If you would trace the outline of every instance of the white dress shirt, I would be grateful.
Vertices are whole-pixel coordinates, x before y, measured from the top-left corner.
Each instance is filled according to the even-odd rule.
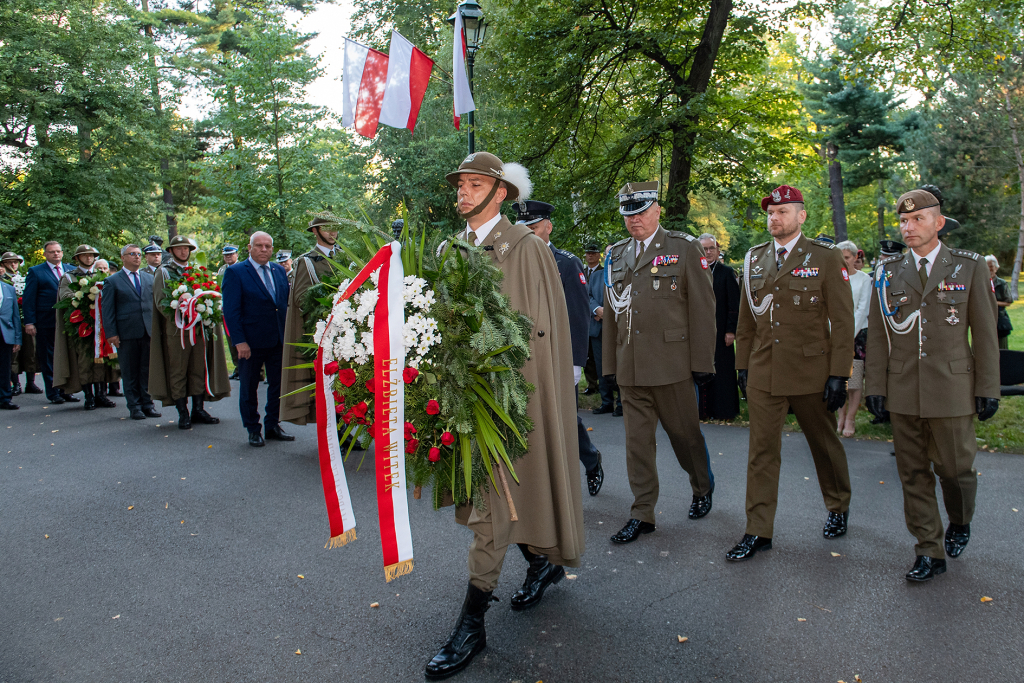
[[[318,249],[328,258],[332,257],[334,252],[334,248],[326,247],[317,242],[316,247]]]
[[[646,248],[650,246],[650,244],[654,237],[657,232],[657,228],[649,237],[642,241],[634,240],[635,246],[635,256],[639,257],[642,252],[646,250]]]
[[[801,234],[798,232],[791,241],[785,244],[780,244],[776,239],[774,243],[776,261],[778,261],[778,256],[780,249],[785,248],[786,250],[786,259],[791,254]]]
[[[475,246],[479,246],[502,218],[500,211],[496,216],[491,219],[475,230],[476,237]],[[473,230],[467,222],[466,231],[473,231]]]
[[[913,252],[915,260],[915,270],[919,271],[922,259],[927,258],[928,260],[926,267],[926,273],[930,276],[931,271],[941,247],[941,243],[940,241],[932,251],[922,257],[915,252]]]

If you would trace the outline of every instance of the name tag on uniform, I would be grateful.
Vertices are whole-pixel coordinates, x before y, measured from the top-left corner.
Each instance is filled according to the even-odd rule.
[[[678,255],[663,255],[655,257],[652,265],[656,266],[667,265],[672,265],[678,263]]]
[[[938,284],[937,289],[939,291],[966,291],[966,285],[958,283],[949,283],[945,281],[942,281]]]
[[[817,277],[819,274],[819,268],[815,267],[811,268],[797,268],[791,271],[794,277],[804,278]]]

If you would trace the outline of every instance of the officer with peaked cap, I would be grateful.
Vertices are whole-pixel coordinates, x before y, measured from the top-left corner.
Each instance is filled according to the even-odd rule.
[[[159,245],[151,243],[142,249],[147,265],[143,270],[154,276],[162,262],[163,252]]]
[[[275,258],[276,262],[284,268],[288,277],[289,283],[291,285],[294,270],[293,267],[292,252],[289,250],[279,250],[276,254]]]
[[[977,473],[973,466],[977,446],[973,416],[985,421],[994,415],[1000,402],[999,355],[996,325],[996,304],[985,260],[972,251],[948,248],[937,239],[945,221],[936,197],[921,189],[902,194],[897,203],[901,232],[910,252],[881,261],[874,274],[875,288],[869,315],[865,402],[875,416],[888,408],[891,418],[896,459],[904,496],[906,527],[917,540],[915,565],[905,577],[910,581],[925,581],[947,570],[945,556],[958,557],[969,542],[977,488]],[[949,523],[944,535],[935,489],[937,475]]]
[[[880,258],[888,258],[894,256],[901,256],[906,249],[906,245],[896,240],[880,240],[879,244],[880,248]]]
[[[333,261],[336,254],[342,254],[336,246],[340,224],[331,214],[316,215],[308,224],[307,230],[317,239],[313,248],[293,261],[291,283],[285,327],[284,354],[282,369],[280,419],[299,425],[316,422],[314,396],[312,391],[293,393],[314,383],[312,368],[295,368],[310,362],[301,349],[293,344],[309,340],[303,337],[306,331],[302,306],[307,290],[320,283],[322,278],[334,270]]]
[[[218,285],[222,285],[225,271],[232,265],[238,262],[238,257],[239,249],[236,245],[228,243],[222,247],[222,263],[217,272],[217,281]],[[239,362],[238,353],[235,345],[231,342],[230,332],[225,323],[224,330],[231,360],[234,369],[229,376],[229,380],[239,380]]]
[[[510,223],[500,212],[502,201],[527,200],[531,185],[526,169],[517,164],[505,164],[495,155],[482,152],[469,155],[456,170],[445,177],[457,190],[457,210],[468,224],[458,237],[483,249],[468,256],[489,259],[504,273],[500,288],[513,307],[534,321],[528,359],[522,370],[525,380],[536,387],[528,402],[528,414],[535,427],[529,436],[529,451],[514,464],[519,484],[509,483],[518,518],[513,522],[506,499],[487,482],[479,493],[483,505],[467,504],[456,509],[456,520],[474,531],[468,559],[469,583],[461,615],[447,642],[426,666],[427,679],[443,679],[466,667],[486,643],[484,615],[491,602],[509,544],[517,544],[530,564],[522,589],[511,597],[512,610],[523,610],[538,604],[546,588],[564,578],[564,566],[579,566],[585,543],[578,464],[577,432],[572,423],[574,413],[572,344],[565,300],[555,262],[548,247],[524,225]]]
[[[190,263],[191,254],[197,248],[193,240],[177,234],[169,243],[170,258],[166,264],[157,269],[153,284],[153,318],[151,328],[151,342],[149,388],[152,399],[161,401],[164,406],[174,405],[179,413],[179,429],[190,429],[193,424],[218,424],[219,419],[209,414],[204,407],[205,400],[219,400],[230,395],[230,391],[221,328],[201,326],[202,332],[195,335],[195,342],[178,330],[173,316],[168,316],[160,302],[165,298],[164,287],[174,288],[178,285]],[[192,410],[188,410],[188,397],[192,398]]]
[[[829,540],[846,534],[851,490],[846,454],[837,434],[836,410],[844,404],[854,356],[854,309],[849,277],[841,251],[829,242],[807,239],[800,230],[807,217],[801,192],[784,184],[762,199],[761,206],[767,213],[767,226],[773,240],[752,247],[745,256],[739,321],[736,336],[738,379],[747,396],[750,425],[746,496],[746,530],[740,542],[726,554],[729,561],[748,560],[755,552],[771,548],[778,494],[783,424],[790,407],[807,439],[828,514],[822,535]]]
[[[120,380],[120,369],[105,362],[96,362],[92,344],[88,344],[88,350],[66,332],[63,322],[63,311],[59,311],[58,318],[61,322],[55,337],[53,371],[53,385],[69,395],[83,390],[85,397],[84,410],[93,410],[98,407],[113,408],[116,404],[107,397],[108,383]],[[69,283],[96,274],[95,264],[99,251],[84,243],[77,248],[72,258],[77,264],[76,268],[65,273],[60,282],[57,300],[63,300],[74,296]],[[102,320],[95,320],[94,325],[102,325]]]
[[[544,202],[530,200],[516,205],[518,222],[530,228],[534,234],[546,243],[555,259],[565,297],[569,319],[575,380],[577,392],[582,369],[586,362],[589,334],[589,297],[582,263],[575,255],[557,248],[549,241],[553,226],[551,219],[554,207]],[[592,444],[584,424],[577,411],[577,426],[580,460],[585,468],[589,495],[596,496],[602,487],[604,476],[600,451]]]
[[[715,482],[699,420],[696,385],[713,379],[716,330],[715,300],[708,262],[700,242],[685,232],[665,230],[659,223],[662,210],[657,201],[660,182],[629,182],[618,191],[619,211],[631,236],[614,244],[610,251],[610,266],[606,266],[603,329],[603,374],[616,376],[621,395],[625,422],[627,474],[634,499],[627,524],[610,539],[616,543],[627,543],[655,530],[655,508],[659,495],[655,434],[659,420],[667,433],[678,462],[688,474],[693,495],[688,518],[699,519],[710,513]]]

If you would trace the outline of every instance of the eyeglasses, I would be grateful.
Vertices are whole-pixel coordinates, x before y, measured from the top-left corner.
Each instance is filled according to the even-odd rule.
[[[128,256],[135,257],[140,257],[142,256],[142,252],[128,252],[123,255],[123,256],[128,257]]]

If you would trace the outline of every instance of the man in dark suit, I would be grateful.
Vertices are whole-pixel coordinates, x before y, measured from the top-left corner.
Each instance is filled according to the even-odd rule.
[[[715,236],[706,232],[698,238],[705,250],[712,274],[713,286],[716,298],[716,316],[715,379],[700,388],[699,410],[701,420],[732,420],[739,412],[739,395],[735,365],[735,351],[734,346],[740,306],[740,291],[735,271],[730,267],[719,261],[720,249]]]
[[[596,277],[603,277],[603,267],[601,261],[601,251],[596,243],[588,243],[584,253],[585,262],[583,271],[589,288],[590,281]],[[583,393],[585,395],[591,395],[598,392],[599,382],[599,375],[597,371],[597,363],[593,346],[593,337],[590,335],[588,343],[588,354],[586,363],[584,367],[584,375],[587,380],[587,387]],[[592,322],[592,315],[590,317]]]
[[[283,266],[270,262],[273,251],[273,238],[265,232],[256,232],[250,238],[249,259],[231,266],[225,271],[222,288],[225,321],[238,352],[240,381],[240,410],[243,422],[249,433],[249,445],[259,447],[265,444],[260,428],[257,398],[261,370],[265,365],[268,385],[264,424],[265,438],[291,442],[295,437],[284,433],[279,422],[282,354],[289,288],[288,278]]]
[[[20,350],[22,339],[22,326],[17,294],[15,287],[0,278],[0,410],[15,410],[20,407],[11,403],[12,395],[11,372],[12,357]]]
[[[153,400],[148,392],[152,313],[152,297],[153,275],[140,270],[143,250],[136,244],[129,244],[121,249],[123,268],[104,280],[102,292],[102,309],[103,325],[109,342],[117,349],[126,402],[132,419],[158,418],[162,416],[155,409]]]
[[[556,248],[549,240],[554,226],[550,220],[554,207],[547,203],[530,200],[516,205],[519,223],[523,223],[548,245],[557,265],[568,311],[574,370],[574,377],[577,387],[587,357],[589,321],[589,301],[582,261],[573,254]],[[582,420],[577,413],[577,422],[580,459],[585,468],[590,496],[596,496],[603,483],[604,475],[600,452],[592,443]]]
[[[56,313],[54,309],[58,296],[60,278],[73,268],[62,263],[63,251],[59,242],[51,241],[44,244],[45,262],[29,269],[26,278],[26,285],[22,300],[24,309],[24,333],[36,337],[37,363],[43,377],[45,394],[51,403],[79,402],[79,399],[53,387],[53,357],[56,329]]]

